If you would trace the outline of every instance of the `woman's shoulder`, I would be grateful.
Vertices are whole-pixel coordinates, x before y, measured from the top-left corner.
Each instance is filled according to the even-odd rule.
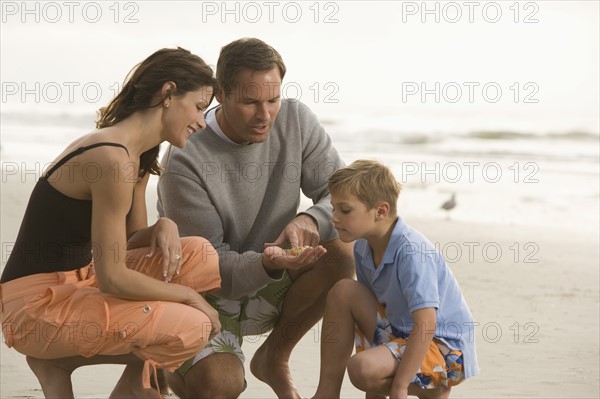
[[[76,151],[85,156],[85,158],[96,161],[102,164],[113,161],[131,161],[129,151],[124,143],[118,138],[107,132],[94,131],[81,137],[70,144],[68,148],[71,152]]]

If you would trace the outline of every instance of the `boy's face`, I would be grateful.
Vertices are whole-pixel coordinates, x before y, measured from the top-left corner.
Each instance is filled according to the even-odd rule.
[[[334,208],[332,217],[332,221],[339,234],[340,238],[343,242],[350,242],[360,238],[367,238],[373,232],[376,222],[376,209],[367,209],[367,206],[352,194],[331,193],[331,202]]]

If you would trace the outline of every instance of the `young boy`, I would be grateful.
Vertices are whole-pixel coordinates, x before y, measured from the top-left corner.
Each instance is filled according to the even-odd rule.
[[[396,205],[401,187],[387,167],[375,161],[360,160],[333,173],[328,183],[334,209],[332,219],[342,241],[349,242],[355,240],[354,251],[358,281],[346,279],[339,282],[329,291],[323,323],[320,378],[315,398],[339,398],[346,367],[352,384],[367,393],[366,398],[406,398],[409,394],[424,398],[448,398],[451,387],[478,373],[472,317],[454,276],[435,247],[421,234],[405,224],[397,214]],[[356,345],[356,355],[351,357],[353,341]]]

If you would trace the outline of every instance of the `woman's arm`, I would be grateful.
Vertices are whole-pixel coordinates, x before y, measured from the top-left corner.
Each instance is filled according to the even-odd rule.
[[[436,326],[436,308],[424,308],[416,310],[412,313],[414,324],[413,329],[407,341],[406,347],[398,366],[396,373],[393,380],[390,395],[390,399],[403,399],[407,397],[408,393],[408,387],[421,365],[425,357],[433,338]]]
[[[154,300],[169,301],[187,304],[205,312],[212,322],[214,327],[218,320],[217,312],[209,306],[203,298],[191,288],[175,284],[167,284],[126,267],[125,260],[127,249],[127,239],[126,216],[131,206],[135,182],[112,178],[113,174],[109,173],[115,164],[125,164],[129,160],[117,152],[112,152],[110,159],[104,159],[97,163],[103,168],[102,178],[90,184],[90,188],[92,196],[92,239],[94,251],[94,263],[99,287],[102,292],[121,298],[131,300]]]
[[[135,185],[133,193],[133,202],[131,205],[131,213],[128,218],[126,227],[128,242],[130,249],[149,246],[149,235],[143,233],[144,229],[148,229],[147,212],[145,193],[151,175],[148,172],[143,178],[138,181]]]
[[[164,217],[160,218],[152,226],[148,226],[145,193],[150,174],[146,174],[135,186],[134,191],[132,208],[127,223],[127,248],[131,249],[150,246],[148,256],[153,256],[158,246],[163,259],[163,274],[165,277],[165,281],[169,281],[175,273],[179,272],[180,263],[177,258],[181,255],[181,243],[178,229],[175,223],[169,219]]]

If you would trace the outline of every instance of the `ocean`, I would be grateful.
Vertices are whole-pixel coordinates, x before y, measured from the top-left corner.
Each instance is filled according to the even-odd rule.
[[[93,129],[96,110],[108,102],[131,67],[159,47],[183,46],[203,57],[214,66],[221,46],[241,36],[261,37],[280,51],[288,67],[282,95],[305,102],[319,117],[345,162],[367,157],[388,163],[404,186],[399,207],[401,214],[439,219],[442,224],[453,220],[570,229],[598,235],[600,190],[599,185],[599,58],[598,3],[589,1],[479,2],[342,1],[330,2],[194,2],[187,1],[85,2],[2,2],[2,7],[0,70],[2,86],[0,117],[2,183],[17,179],[35,179],[43,169],[72,139]],[[448,215],[439,206],[454,193],[458,204]]]
[[[599,144],[597,135],[578,132],[570,132],[544,135],[512,132],[490,131],[450,134],[398,133],[391,130],[350,130],[344,124],[328,119],[324,124],[342,158],[349,163],[357,159],[377,159],[389,165],[404,187],[399,204],[400,213],[410,217],[439,219],[441,223],[450,220],[517,225],[530,225],[587,232],[597,234],[599,224]],[[2,122],[2,143],[0,149],[2,157],[2,183],[20,180],[33,181],[68,143],[83,133],[92,130],[94,117],[70,119],[63,115],[54,125],[47,123],[32,123],[31,119],[5,118]],[[456,194],[457,206],[448,215],[439,207],[452,193]],[[157,181],[153,178],[148,190],[154,190]],[[303,199],[302,206],[309,206],[308,199]],[[154,204],[149,204],[148,209],[154,209]]]

